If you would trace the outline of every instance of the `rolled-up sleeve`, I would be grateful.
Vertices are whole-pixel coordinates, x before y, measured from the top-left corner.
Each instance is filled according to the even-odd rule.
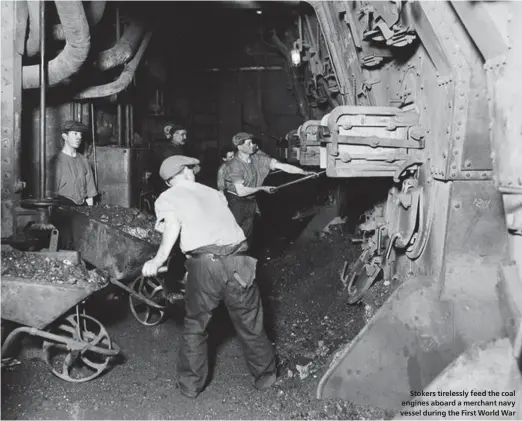
[[[224,172],[225,188],[235,193],[237,193],[235,188],[235,184],[240,183],[244,184],[245,180],[245,174],[243,168],[232,161],[225,167]]]

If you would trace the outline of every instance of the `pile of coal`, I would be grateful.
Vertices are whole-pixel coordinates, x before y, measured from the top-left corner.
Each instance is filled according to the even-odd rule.
[[[76,211],[102,223],[121,230],[132,236],[143,240],[153,244],[160,244],[162,235],[154,228],[156,220],[155,216],[144,213],[134,208],[127,208],[121,206],[107,205],[101,205],[89,207],[76,207]]]
[[[66,260],[60,260],[32,253],[23,252],[18,250],[1,250],[1,275],[17,277],[30,280],[41,283],[76,285],[80,286],[85,285],[100,287],[108,283],[108,278],[105,273],[97,269],[89,270],[82,264],[75,265]]]

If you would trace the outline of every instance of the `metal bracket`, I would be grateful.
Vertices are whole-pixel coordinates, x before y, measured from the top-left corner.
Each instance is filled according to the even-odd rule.
[[[59,233],[58,229],[54,228],[53,230],[52,228],[49,244],[49,251],[52,252],[56,252],[58,249],[58,243]]]

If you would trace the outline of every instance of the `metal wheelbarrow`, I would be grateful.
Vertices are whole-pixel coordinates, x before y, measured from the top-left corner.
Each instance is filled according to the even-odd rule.
[[[147,278],[141,277],[141,270],[144,263],[155,255],[158,246],[94,219],[77,211],[73,208],[59,207],[55,210],[55,224],[60,230],[59,221],[69,224],[68,229],[72,231],[71,236],[74,250],[79,251],[84,260],[99,269],[105,270],[109,275],[110,282],[128,293],[129,306],[132,314],[139,323],[146,326],[156,326],[165,320],[168,303],[164,279],[160,276]],[[161,272],[165,272],[167,268],[162,268]]]
[[[119,347],[113,342],[104,326],[96,319],[86,314],[81,305],[89,296],[105,286],[97,284],[79,284],[75,285],[43,283],[33,279],[28,279],[11,276],[3,276],[1,288],[2,307],[1,311],[2,319],[24,325],[13,330],[7,337],[2,346],[2,359],[8,355],[9,350],[19,335],[24,333],[45,339],[42,348],[44,360],[53,374],[64,380],[77,383],[91,380],[99,376],[109,367],[111,360],[120,353]]]

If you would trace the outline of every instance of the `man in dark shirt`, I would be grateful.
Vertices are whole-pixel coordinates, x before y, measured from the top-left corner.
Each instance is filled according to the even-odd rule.
[[[159,141],[154,144],[152,152],[153,157],[152,168],[159,168],[165,159],[171,156],[180,155],[192,157],[191,148],[187,141],[187,130],[182,126],[177,124],[169,123],[164,127],[164,134],[167,141]],[[157,172],[154,172],[151,177],[151,181],[155,194],[158,195],[166,189],[163,181]],[[197,175],[199,167],[194,169]]]
[[[53,184],[53,192],[61,204],[72,205],[82,205],[85,203],[92,207],[94,198],[97,194],[93,173],[90,165],[86,158],[77,151],[82,141],[82,134],[88,131],[87,127],[83,124],[73,120],[62,122],[61,129],[61,134],[64,144],[62,150],[51,159],[51,166],[54,175]]]
[[[285,172],[295,174],[314,174],[292,165],[279,162],[258,149],[252,134],[241,132],[233,136],[232,142],[237,151],[234,157],[227,163],[224,171],[225,187],[225,194],[228,200],[230,209],[236,218],[237,223],[241,226],[250,246],[251,244],[255,215],[260,213],[255,196],[258,191],[273,193],[276,188],[262,185],[265,179],[272,170],[278,169]]]

